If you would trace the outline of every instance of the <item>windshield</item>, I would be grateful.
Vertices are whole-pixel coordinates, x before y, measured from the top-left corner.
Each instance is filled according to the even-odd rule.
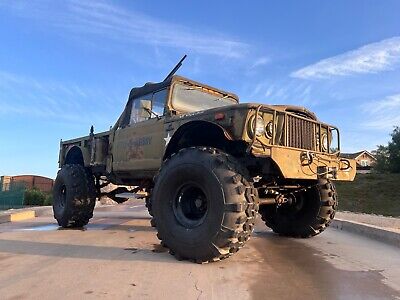
[[[189,83],[178,83],[174,85],[172,94],[172,98],[171,103],[174,109],[180,112],[193,112],[229,105],[237,104],[237,100],[228,95],[208,89],[207,88]]]

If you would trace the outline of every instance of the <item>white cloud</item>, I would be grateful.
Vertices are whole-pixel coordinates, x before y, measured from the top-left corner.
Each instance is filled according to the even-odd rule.
[[[393,115],[389,116],[384,116],[381,118],[374,119],[364,123],[363,125],[368,128],[382,130],[389,131],[395,127],[393,126],[399,126],[400,124],[400,115]]]
[[[396,126],[400,126],[400,94],[394,94],[396,95],[391,95],[379,100],[372,101],[367,103],[361,107],[362,112],[365,114],[367,121],[363,122],[364,127],[374,129],[389,130]]]
[[[354,74],[371,73],[376,73],[381,71],[392,70],[400,63],[400,37],[397,36],[392,38],[383,40],[379,42],[368,44],[357,49],[332,57],[320,61],[314,64],[305,67],[291,73],[292,78],[293,77],[304,79],[325,78],[336,76],[346,76]]]
[[[372,101],[366,104],[363,109],[366,112],[374,113],[385,112],[389,112],[394,109],[400,109],[400,94],[394,94],[396,95],[391,95],[386,97],[383,99],[375,101]]]
[[[312,99],[312,95],[313,87],[308,83],[304,82],[300,82],[297,80],[291,79],[286,80],[269,82],[271,81],[261,81],[251,87],[251,90],[248,94],[243,100],[247,102],[249,101],[256,102],[263,102],[269,104],[288,104],[304,106],[313,106],[318,103]]]
[[[11,9],[18,14],[24,17],[38,19],[56,27],[65,29],[79,35],[93,35],[119,42],[125,45],[143,44],[183,49],[200,53],[232,58],[242,57],[247,51],[249,46],[242,42],[227,37],[220,33],[214,32],[204,32],[199,29],[193,29],[170,22],[160,20],[133,10],[128,10],[105,1],[79,0],[69,0],[64,3],[57,1],[57,6],[51,1],[46,1],[18,2],[0,3],[1,6]]]
[[[263,66],[269,63],[270,62],[270,58],[263,56],[261,57],[260,57],[254,61],[254,62],[250,67],[250,69],[253,69],[258,67]]]
[[[265,92],[265,95],[263,95],[267,98],[271,96],[272,94],[273,96],[274,89],[274,85],[270,85],[272,86],[269,86]]]
[[[106,119],[104,115],[104,111],[110,112],[118,109],[114,103],[124,99],[114,99],[113,102],[109,101],[105,92],[100,89],[83,88],[73,83],[62,83],[51,80],[39,79],[3,71],[0,70],[0,115],[18,114],[30,118],[34,117],[44,119],[53,119],[78,122],[81,123],[91,119],[96,121]],[[89,113],[84,107],[93,107]],[[93,110],[97,107],[101,107],[103,111]]]

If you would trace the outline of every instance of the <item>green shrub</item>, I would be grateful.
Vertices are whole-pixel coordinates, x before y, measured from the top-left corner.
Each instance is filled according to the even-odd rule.
[[[29,206],[36,206],[51,205],[52,203],[52,199],[51,195],[45,193],[35,188],[33,188],[25,191],[24,201],[24,205]]]
[[[51,194],[47,194],[43,205],[47,206],[51,206],[53,203],[53,198]]]

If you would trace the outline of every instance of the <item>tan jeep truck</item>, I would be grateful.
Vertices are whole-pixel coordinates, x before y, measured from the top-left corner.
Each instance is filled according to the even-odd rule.
[[[240,104],[236,95],[175,75],[181,63],[161,83],[148,83],[141,87],[132,89],[124,111],[112,129],[95,135],[92,128],[89,136],[60,142],[59,170],[54,187],[54,215],[61,227],[81,227],[87,224],[93,213],[96,199],[104,195],[100,189],[109,183],[120,186],[136,186],[132,189],[120,187],[106,194],[119,202],[125,201],[115,195],[124,192],[142,192],[159,239],[179,259],[187,259],[198,262],[207,262],[226,258],[240,249],[249,238],[253,230],[257,211],[270,229],[279,234],[294,237],[310,237],[321,233],[333,219],[337,208],[337,196],[333,182],[337,180],[352,181],[355,175],[355,161],[340,157],[339,132],[337,128],[319,121],[313,113],[302,107],[246,103]]]

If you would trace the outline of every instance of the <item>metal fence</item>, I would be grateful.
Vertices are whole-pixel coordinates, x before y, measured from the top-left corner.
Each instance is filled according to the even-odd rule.
[[[8,184],[1,186],[0,187],[0,210],[10,209],[11,208],[19,208],[23,207],[24,203],[24,196],[26,188],[24,184],[18,183],[10,183],[12,184]]]

